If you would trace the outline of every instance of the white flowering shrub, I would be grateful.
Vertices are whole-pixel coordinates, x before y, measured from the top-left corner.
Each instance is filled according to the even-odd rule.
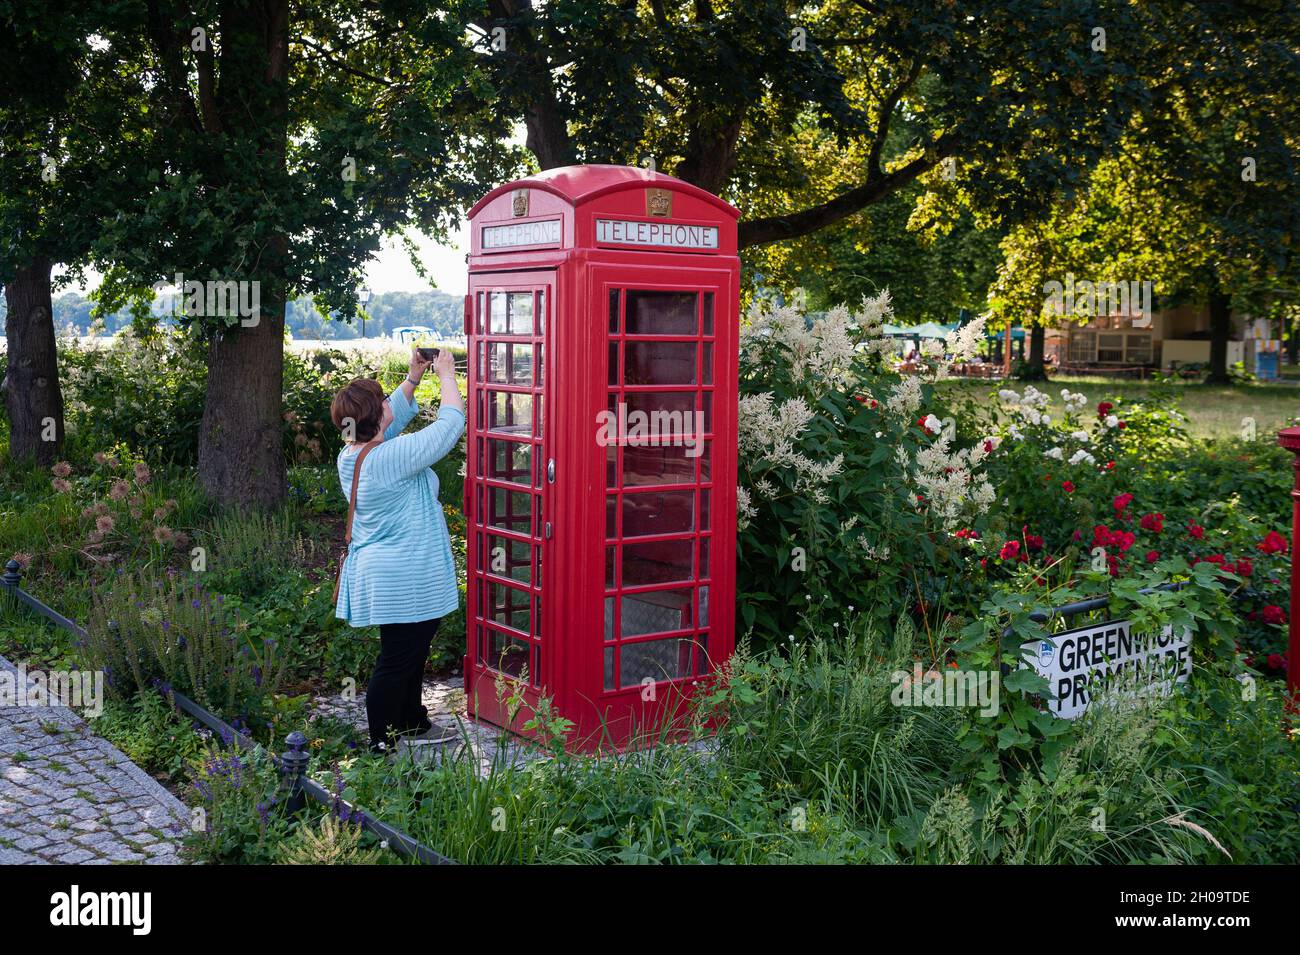
[[[792,307],[760,306],[750,312],[740,337],[739,606],[743,623],[761,644],[787,633],[810,600],[887,616],[935,600],[935,588],[962,580],[968,564],[966,541],[996,496],[982,468],[999,443],[998,437],[959,433],[957,424],[936,401],[932,381],[946,369],[943,353],[959,359],[973,352],[984,332],[982,319],[956,331],[932,356],[924,374],[899,375],[886,359],[895,349],[880,327],[892,316],[887,292],[864,301],[856,311],[841,306],[815,317]]]

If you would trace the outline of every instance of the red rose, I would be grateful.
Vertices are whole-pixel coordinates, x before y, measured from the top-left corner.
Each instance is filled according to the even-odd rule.
[[[1067,480],[1061,483],[1062,488],[1067,494],[1071,494],[1075,491],[1075,486],[1072,481]]]
[[[1158,560],[1160,555],[1157,551],[1151,550],[1153,551],[1148,551],[1145,558],[1148,563],[1153,563]]]
[[[1126,428],[1126,421],[1120,420],[1117,425],[1118,429],[1122,430]]]
[[[1114,510],[1118,513],[1123,513],[1134,498],[1133,493],[1125,493],[1116,496],[1112,502]]]
[[[1146,513],[1140,520],[1140,527],[1145,530],[1150,530],[1156,533],[1162,533],[1164,525],[1163,513]]]
[[[1275,531],[1269,531],[1266,535],[1261,543],[1257,545],[1257,549],[1267,554],[1282,553],[1288,551],[1288,542],[1285,536]]]
[[[1277,605],[1267,605],[1262,609],[1261,616],[1264,622],[1268,624],[1282,624],[1286,622],[1286,617],[1282,608]]]
[[[1267,660],[1268,668],[1276,670],[1286,670],[1286,659],[1282,654],[1269,654]]]
[[[1000,550],[999,557],[1003,560],[1013,560],[1019,555],[1020,545],[1020,541],[1007,541]]]
[[[1188,532],[1191,537],[1195,539],[1203,539],[1204,535],[1204,528],[1195,523],[1195,521],[1189,521],[1188,526]]]
[[[1110,413],[1114,406],[1112,402],[1103,401],[1097,405],[1097,413],[1099,417],[1104,418]]]
[[[1247,558],[1241,558],[1236,562],[1235,569],[1237,576],[1245,578],[1252,576],[1253,572],[1253,564],[1251,560]]]

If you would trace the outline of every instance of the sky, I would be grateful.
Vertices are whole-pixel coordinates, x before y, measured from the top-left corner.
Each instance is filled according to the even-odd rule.
[[[418,247],[420,260],[438,290],[462,296],[467,290],[467,265],[465,258],[469,248],[468,227],[462,227],[451,239],[455,246],[440,245],[421,233],[410,232]],[[395,239],[386,239],[380,253],[370,261],[366,270],[367,287],[375,294],[399,291],[405,292],[427,290],[430,285],[411,268],[408,254]]]
[[[422,233],[410,232],[419,250],[419,257],[438,290],[462,296],[467,290],[467,265],[465,259],[469,246],[468,227],[463,225],[449,240],[455,245],[441,245]],[[431,286],[415,272],[410,263],[408,255],[398,239],[394,237],[385,239],[379,253],[369,261],[366,271],[366,287],[374,294],[389,292],[407,292],[428,290]],[[100,273],[88,269],[85,283],[69,286],[61,291],[77,291],[84,295],[99,285],[102,277]],[[55,276],[62,271],[56,269]]]

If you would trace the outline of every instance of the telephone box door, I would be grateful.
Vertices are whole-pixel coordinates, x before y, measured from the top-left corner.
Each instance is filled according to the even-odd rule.
[[[547,552],[551,529],[547,472],[552,431],[546,416],[552,412],[544,396],[546,378],[552,374],[549,343],[553,329],[554,271],[470,275],[467,337],[469,353],[468,435],[464,509],[467,516],[467,612],[471,637],[465,662],[465,684],[471,712],[498,725],[509,725],[509,704],[496,699],[497,674],[505,674],[517,681],[528,704],[535,704],[539,687],[549,680],[554,658],[542,586],[548,567]]]
[[[606,420],[617,424],[613,440],[603,435],[595,451],[603,474],[604,512],[597,538],[604,553],[604,577],[600,595],[603,624],[583,649],[579,692],[602,701],[605,721],[617,737],[630,732],[657,733],[676,718],[693,685],[733,652],[734,641],[732,600],[711,601],[711,594],[730,594],[734,585],[736,360],[733,271],[672,265],[598,266],[592,270],[591,291],[606,322],[603,388]]]

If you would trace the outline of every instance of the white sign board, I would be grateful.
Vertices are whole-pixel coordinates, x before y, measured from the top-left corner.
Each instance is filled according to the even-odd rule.
[[[718,246],[718,228],[714,226],[667,222],[602,219],[596,219],[596,241],[602,243],[649,246],[668,248],[699,249],[716,250]]]
[[[1049,713],[1067,719],[1075,719],[1086,711],[1090,703],[1103,696],[1136,697],[1147,695],[1169,695],[1176,683],[1186,683],[1191,674],[1191,630],[1185,627],[1182,636],[1174,636],[1172,626],[1166,626],[1157,634],[1132,632],[1131,621],[1110,621],[1052,635],[1050,639],[1022,644],[1023,665],[1030,666],[1050,683],[1050,698],[1047,702]]]
[[[514,223],[483,227],[481,235],[481,249],[486,250],[496,250],[515,247],[551,244],[559,244],[561,240],[560,231],[561,221],[557,219]]]

